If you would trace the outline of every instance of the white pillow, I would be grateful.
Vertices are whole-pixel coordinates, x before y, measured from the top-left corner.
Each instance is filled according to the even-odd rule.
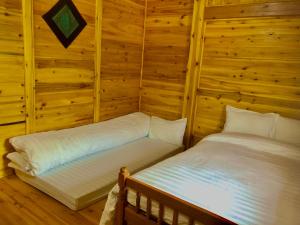
[[[23,153],[15,152],[11,152],[13,153],[9,153],[6,157],[12,162],[9,162],[8,166],[14,169],[21,171],[26,174],[31,176],[35,175],[31,172],[31,167],[26,158],[26,155]]]
[[[94,124],[85,125],[80,127],[37,133],[10,138],[9,141],[16,151],[24,154],[31,168],[31,172],[36,175],[39,175],[51,169],[72,161],[94,153],[117,147],[147,136],[149,132],[150,124],[150,116],[147,115],[140,112],[138,112]]]
[[[251,134],[265,137],[270,138],[274,138],[275,132],[276,123],[279,115],[274,113],[268,113],[264,114],[247,110],[238,109],[228,105],[226,107],[226,121],[223,132],[231,132]]]
[[[159,118],[159,117],[152,116],[151,118],[150,125],[149,138],[155,139],[159,139],[166,142],[180,146],[183,142],[183,139],[185,131],[187,120],[186,118],[177,120],[175,121],[171,121]]]
[[[18,167],[22,168],[23,170],[28,171],[31,169],[30,163],[29,163],[27,159],[26,161],[26,156],[22,151],[21,153],[17,152],[11,152],[13,153],[9,153],[6,157],[15,164],[19,166]]]
[[[276,124],[275,138],[276,140],[292,144],[300,146],[300,120],[298,120],[282,117],[280,116],[278,119],[277,126]]]

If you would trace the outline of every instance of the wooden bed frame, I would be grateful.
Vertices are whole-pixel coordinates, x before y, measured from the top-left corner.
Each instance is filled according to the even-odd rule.
[[[125,167],[120,170],[118,182],[120,188],[118,201],[116,210],[115,225],[161,225],[168,224],[163,221],[165,206],[173,210],[173,218],[172,225],[178,225],[178,218],[179,214],[186,215],[189,219],[189,225],[194,225],[196,221],[206,225],[230,225],[237,224],[224,218],[176,197],[137,180],[130,176],[129,171]],[[135,191],[137,194],[135,207],[128,203],[127,198],[128,189]],[[158,219],[151,214],[151,201],[157,201],[159,205],[159,214]],[[145,196],[147,199],[146,213],[140,207],[141,196]]]

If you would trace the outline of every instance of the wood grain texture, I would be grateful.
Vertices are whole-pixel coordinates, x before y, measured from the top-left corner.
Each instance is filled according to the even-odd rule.
[[[300,8],[299,4],[295,1],[291,2],[274,2],[258,4],[250,4],[232,5],[224,6],[208,7],[205,11],[205,19],[224,19],[229,17],[232,18],[253,17],[280,16],[295,16],[300,15]]]
[[[66,50],[61,44],[45,22],[42,17],[57,1],[55,0],[36,0],[33,6],[34,15],[35,55],[35,85],[36,89],[35,102],[36,117],[35,124],[35,131],[41,131],[71,127],[94,122],[94,113],[93,108],[95,72],[94,60],[95,52],[95,1],[81,0],[74,0],[75,5],[87,22],[87,25],[71,45]]]
[[[141,71],[143,44],[144,22],[145,4],[145,0],[128,0],[124,1],[110,0],[103,1],[102,40],[101,82],[101,100],[100,119],[104,120],[137,111],[139,110],[139,86]]]
[[[144,20],[145,0],[110,1],[94,0],[74,0],[74,3],[88,24],[70,46],[66,50],[61,44],[45,22],[42,17],[58,0],[16,0],[0,2],[0,79],[0,125],[9,124],[26,120],[26,129],[27,133],[74,127],[107,119],[132,112],[138,111],[140,78],[142,57],[142,42],[144,30]],[[9,150],[1,148],[0,155]],[[0,137],[3,142],[5,137],[9,139],[6,135]],[[16,136],[19,132],[14,134],[10,132],[10,136]],[[103,1],[105,9],[102,14]],[[6,129],[12,129],[10,125]]]
[[[0,105],[0,124],[11,123],[16,122],[25,121],[25,110],[24,75],[24,47],[23,40],[22,5],[21,0],[12,2],[4,0],[0,2]]]
[[[223,128],[225,117],[225,105],[229,104],[237,107],[262,112],[275,112],[287,117],[300,119],[300,100],[299,96],[300,92],[300,40],[300,20],[297,15],[293,16],[283,17],[278,16],[242,18],[230,18],[235,17],[235,13],[227,10],[230,8],[225,7],[227,18],[223,19],[215,19],[205,20],[204,40],[203,44],[204,48],[200,63],[201,67],[199,75],[199,83],[197,84],[195,114],[193,122],[193,135],[196,139],[201,138],[209,134],[218,132]],[[300,3],[294,1],[293,4],[298,4],[298,8]],[[215,4],[222,4],[220,1]]]
[[[12,151],[13,150],[11,146],[10,146],[8,142],[8,138],[10,138],[14,136],[21,135],[25,134],[25,123],[23,122],[19,123],[10,125],[6,125],[4,126],[0,125],[0,177],[2,177],[4,176],[12,173],[12,170],[8,169],[7,166],[8,161],[5,156],[7,155],[7,153]]]
[[[171,119],[181,118],[182,114],[183,100],[186,75],[186,70],[189,53],[190,33],[193,10],[193,0],[185,0],[181,1],[167,0],[163,1],[157,0],[148,0],[147,15],[145,26],[145,37],[144,60],[143,74],[141,96],[141,111],[149,114]]]
[[[5,159],[5,154],[11,150],[7,142],[7,138],[25,133],[25,114],[26,110],[25,105],[25,92],[24,87],[25,83],[24,70],[24,49],[23,28],[22,5],[22,0],[2,0],[0,3],[0,177],[1,177],[12,172],[6,168],[7,161]]]
[[[11,225],[84,225],[98,225],[106,200],[107,199],[101,200],[85,209],[77,211],[73,211],[49,196],[30,186],[23,182],[15,176],[8,176],[0,180],[0,224]]]
[[[123,1],[111,0],[103,1],[103,13],[97,10],[101,5],[99,1],[74,0],[75,4],[86,20],[88,25],[68,49],[63,47],[43,20],[41,16],[55,4],[57,0],[33,0],[33,49],[34,71],[29,73],[24,64],[24,48],[28,42],[25,28],[23,33],[24,13],[22,18],[22,0],[5,0],[0,2],[0,124],[23,123],[22,125],[8,125],[1,128],[12,136],[25,133],[21,128],[27,120],[27,131],[43,131],[77,126],[111,118],[140,110],[151,115],[155,115],[169,119],[176,119],[188,114],[191,134],[200,137],[220,131],[223,125],[225,112],[223,107],[227,104],[263,112],[275,111],[292,118],[300,118],[299,85],[300,63],[299,40],[300,34],[299,1],[285,0],[217,0],[195,1],[204,8],[195,11],[202,13],[194,17],[196,23],[191,33],[193,6],[193,0],[127,0]],[[268,11],[269,6],[276,6],[271,14],[263,14],[260,10]],[[1,141],[5,142],[8,137],[4,132],[0,136]],[[250,16],[240,11],[253,12],[254,7],[256,14]],[[0,151],[1,156],[9,149],[2,147]],[[30,92],[34,94],[25,103],[26,97]],[[205,12],[209,12],[209,19],[203,19]],[[190,59],[189,70],[187,70],[188,57]],[[30,116],[35,115],[28,124]],[[190,46],[190,38],[194,39]],[[32,80],[33,84],[26,86]],[[29,75],[23,76],[26,71]],[[26,112],[29,116],[26,121]]]
[[[266,3],[283,2],[292,2],[296,0],[206,0],[206,4],[208,7],[213,6],[218,6],[235,5],[247,4],[258,3]]]

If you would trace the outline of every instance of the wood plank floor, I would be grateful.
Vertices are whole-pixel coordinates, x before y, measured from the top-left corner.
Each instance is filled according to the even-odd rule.
[[[0,225],[98,225],[106,200],[106,199],[100,201],[82,210],[76,212],[71,210],[54,199],[18,179],[15,175],[14,175],[0,179]]]

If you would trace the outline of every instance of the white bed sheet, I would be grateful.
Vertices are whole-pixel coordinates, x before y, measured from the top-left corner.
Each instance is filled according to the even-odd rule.
[[[285,144],[256,136],[226,133],[213,135],[206,138],[197,145],[189,150],[155,165],[134,175],[135,178],[148,184],[215,213],[241,225],[294,225],[299,223],[300,219],[300,149],[295,146]],[[114,218],[114,211],[117,198],[118,188],[116,185],[110,193],[99,225],[111,225]],[[170,223],[172,216],[172,211],[166,209],[164,218],[166,222]],[[131,204],[135,205],[134,193],[130,193],[128,199]],[[188,224],[182,215],[179,219],[179,224]],[[141,204],[145,209],[145,200]],[[157,205],[153,211],[157,213]]]
[[[145,137],[113,149],[109,149],[72,162],[51,170],[39,176],[32,177],[16,170],[17,175],[24,181],[44,192],[48,194],[69,207],[74,210],[80,209],[106,195],[112,187],[116,181],[120,167],[125,166],[129,167],[131,170],[136,171],[144,168],[167,157],[183,150],[183,147],[171,144],[158,140]]]

